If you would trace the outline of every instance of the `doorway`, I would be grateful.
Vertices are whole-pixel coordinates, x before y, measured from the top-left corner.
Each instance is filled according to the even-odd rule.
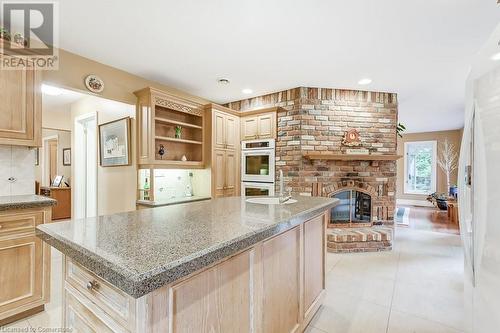
[[[74,140],[74,205],[74,218],[80,218],[93,217],[97,215],[97,118],[96,113],[90,113],[76,117],[74,121],[74,129],[75,133]]]

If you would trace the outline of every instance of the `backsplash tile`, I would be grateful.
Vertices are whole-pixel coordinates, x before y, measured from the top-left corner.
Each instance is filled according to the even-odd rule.
[[[11,195],[17,195],[34,194],[34,180],[35,182],[34,165],[35,155],[34,150],[26,147],[10,146],[0,146],[0,196]],[[11,182],[7,179],[11,177],[15,178],[16,182]]]

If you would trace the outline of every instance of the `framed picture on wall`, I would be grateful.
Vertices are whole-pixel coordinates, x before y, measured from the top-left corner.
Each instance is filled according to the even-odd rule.
[[[130,141],[130,118],[127,117],[99,125],[99,137],[100,159],[100,164],[102,167],[121,166],[126,166],[131,164]]]
[[[70,166],[71,164],[71,148],[65,148],[62,150],[63,154],[63,165],[66,166]]]

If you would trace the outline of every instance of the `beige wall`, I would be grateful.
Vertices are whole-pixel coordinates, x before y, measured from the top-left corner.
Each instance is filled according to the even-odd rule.
[[[45,71],[43,74],[43,82],[60,87],[90,93],[86,88],[84,84],[85,77],[90,74],[94,74],[100,77],[104,81],[105,87],[103,92],[98,95],[101,97],[135,105],[136,98],[133,92],[140,89],[150,86],[184,97],[190,98],[195,101],[204,104],[209,102],[202,98],[188,94],[180,90],[151,81],[118,69],[97,62],[63,50],[59,50],[59,70],[51,71]]]
[[[45,128],[64,130],[71,131],[71,114],[69,108],[65,107],[60,107],[58,108],[52,108],[49,110],[42,108],[42,127]]]
[[[97,182],[97,191],[98,215],[104,215],[127,211],[135,210],[136,193],[137,173],[135,150],[135,105],[122,103],[92,96],[74,102],[71,108],[72,125],[76,116],[96,112],[97,114],[97,123],[101,124],[128,116],[132,118],[131,123],[131,140],[130,140],[132,156],[132,165],[128,166],[112,167],[101,167],[99,164],[100,159],[98,157]],[[72,135],[72,148],[76,139]],[[72,174],[74,174],[74,168],[72,168]]]
[[[403,156],[403,159],[398,160],[397,167],[397,199],[420,200],[425,200],[426,195],[404,194],[404,142],[421,141],[429,141],[436,140],[438,149],[437,154],[439,158],[441,150],[441,145],[444,141],[446,139],[456,147],[459,153],[462,134],[462,129],[458,130],[442,131],[435,132],[415,133],[404,134],[402,138],[398,138],[398,146],[397,150],[398,154]],[[437,179],[436,184],[437,192],[447,192],[446,177],[445,173],[437,165]],[[456,184],[457,180],[457,170],[451,175],[451,184]]]

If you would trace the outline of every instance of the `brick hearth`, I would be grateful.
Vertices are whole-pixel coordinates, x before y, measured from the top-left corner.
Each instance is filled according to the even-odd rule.
[[[327,251],[337,253],[360,252],[370,252],[387,251],[392,250],[393,228],[389,227],[382,227],[374,226],[370,228],[331,228],[327,229]]]

